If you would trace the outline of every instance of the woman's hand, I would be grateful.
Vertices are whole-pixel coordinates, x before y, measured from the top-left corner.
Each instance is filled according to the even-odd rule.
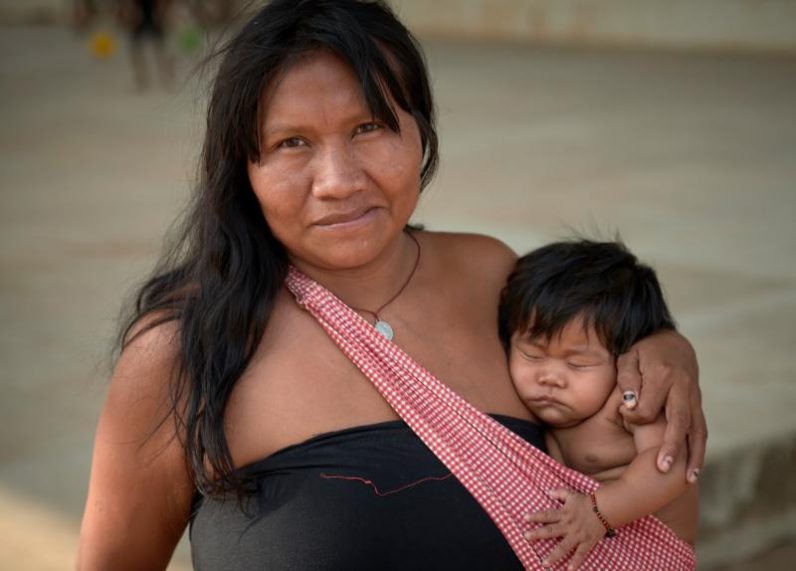
[[[560,509],[532,513],[525,516],[527,522],[545,524],[523,534],[528,541],[535,541],[547,538],[562,537],[561,541],[550,553],[542,563],[546,566],[551,566],[564,558],[574,549],[575,551],[566,568],[570,571],[577,569],[591,550],[606,535],[606,529],[595,514],[588,496],[564,489],[549,491],[549,497],[564,503]]]
[[[667,424],[664,440],[657,458],[658,469],[665,474],[678,456],[687,438],[688,458],[686,473],[688,482],[695,483],[704,462],[707,434],[706,421],[702,410],[701,393],[698,383],[698,363],[692,346],[685,337],[673,330],[662,330],[639,341],[617,360],[617,382],[623,393],[632,392],[638,399],[632,400],[625,399],[625,406],[619,407],[623,417],[628,423],[641,424],[653,422],[663,408]]]

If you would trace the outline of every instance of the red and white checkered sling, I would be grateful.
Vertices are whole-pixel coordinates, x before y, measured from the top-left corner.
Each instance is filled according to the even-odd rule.
[[[487,415],[477,410],[422,367],[392,342],[384,338],[363,318],[325,288],[292,266],[285,283],[300,305],[311,313],[348,358],[361,370],[395,411],[473,496],[492,519],[527,570],[544,570],[541,560],[554,548],[558,540],[548,539],[530,543],[521,534],[531,526],[522,519],[525,513],[558,508],[558,503],[546,496],[546,491],[565,487],[581,493],[589,493],[600,486],[597,482],[560,464]],[[601,541],[589,554],[580,569],[598,571],[695,570],[695,556],[692,548],[657,519],[647,517],[618,529],[615,537]],[[566,569],[562,561],[552,569]]]

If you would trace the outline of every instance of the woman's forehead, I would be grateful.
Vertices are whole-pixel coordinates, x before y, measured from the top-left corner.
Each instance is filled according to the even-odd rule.
[[[367,120],[374,116],[374,109],[370,106],[359,77],[346,59],[329,50],[314,50],[303,54],[289,65],[263,93],[260,113],[261,125],[266,131],[288,129],[296,123],[311,122],[315,124]],[[388,92],[377,96],[384,97],[386,106],[394,111],[399,106]]]
[[[367,106],[362,87],[353,69],[343,58],[326,50],[303,53],[273,79],[269,85],[264,89],[262,99],[263,115],[267,116],[277,112],[281,114],[299,108],[312,100],[328,101],[328,105]]]

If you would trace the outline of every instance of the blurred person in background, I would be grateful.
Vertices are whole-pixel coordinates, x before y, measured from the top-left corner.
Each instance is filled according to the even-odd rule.
[[[72,6],[72,24],[77,31],[81,32],[87,29],[94,20],[98,12],[98,8],[96,0],[74,0]]]
[[[119,21],[129,36],[131,61],[133,69],[135,84],[139,90],[146,90],[150,85],[151,81],[145,46],[150,45],[154,53],[157,71],[161,84],[166,87],[171,86],[174,80],[174,61],[168,45],[169,17],[173,4],[172,0],[119,0],[118,9]]]

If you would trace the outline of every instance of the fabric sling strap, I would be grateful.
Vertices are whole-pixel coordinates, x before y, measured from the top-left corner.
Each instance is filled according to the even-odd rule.
[[[395,344],[381,336],[369,323],[325,288],[292,266],[286,279],[286,285],[296,298],[298,304],[312,314],[334,342],[373,384],[387,402],[478,502],[494,522],[526,569],[537,571],[545,569],[540,561],[558,544],[556,539],[548,539],[530,543],[521,535],[531,526],[522,519],[525,513],[558,508],[558,503],[546,496],[546,491],[565,487],[584,494],[594,491],[599,485],[596,481],[563,466],[484,413],[480,412],[418,364]],[[633,570],[679,571],[696,569],[693,549],[656,518],[647,517],[618,529],[615,537],[603,540],[593,550],[579,569],[598,571]],[[566,569],[563,561],[552,569]]]

